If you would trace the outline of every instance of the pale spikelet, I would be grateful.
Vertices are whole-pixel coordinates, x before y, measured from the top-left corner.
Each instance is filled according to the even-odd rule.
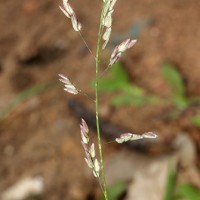
[[[120,135],[120,137],[115,139],[115,140],[117,143],[121,143],[126,142],[130,140],[132,136],[132,133],[124,133]]]
[[[110,66],[117,62],[121,56],[123,52],[132,47],[136,42],[136,40],[133,40],[127,39],[123,41],[123,42],[116,46],[111,55],[109,66]]]
[[[93,142],[92,144],[89,151],[92,158],[95,158],[95,147]]]
[[[129,141],[137,140],[146,138],[149,139],[153,139],[157,138],[157,134],[153,132],[147,132],[141,135],[134,134],[130,133],[124,133],[120,135],[120,137],[115,139],[116,142],[119,143],[123,143]]]
[[[81,143],[83,147],[85,152],[88,152],[88,149],[87,144],[82,141],[81,142]]]
[[[75,12],[74,11],[68,1],[69,0],[63,0],[63,5],[66,10],[69,14],[70,15],[71,15]]]
[[[147,132],[142,135],[144,139],[145,138],[154,139],[158,137],[156,133],[152,132]]]
[[[87,158],[84,158],[86,162],[86,163],[88,166],[88,167],[92,169],[93,168],[93,164],[91,160],[92,159],[88,160]]]
[[[104,49],[106,46],[109,40],[111,33],[111,28],[107,28],[104,34],[103,35],[103,39],[105,42],[103,44],[102,48]]]
[[[112,15],[114,11],[114,9],[113,9],[115,4],[117,0],[108,0],[107,3],[105,0],[104,3],[106,2],[106,5],[105,6],[103,12],[103,21],[102,23],[105,28],[106,28],[102,38],[104,41],[103,45],[102,46],[103,50],[104,49],[109,41],[111,33],[112,27]]]
[[[96,159],[95,158],[94,163],[93,173],[95,177],[99,177],[100,167],[99,161]]]
[[[88,134],[87,136],[81,129],[81,137],[84,144],[88,144],[89,140]]]
[[[82,27],[82,26],[76,17],[75,13],[73,13],[71,17],[71,19],[72,25],[75,31],[80,31]]]
[[[118,0],[112,0],[111,3],[110,7],[112,10],[114,6],[117,1]]]
[[[67,17],[71,19],[71,22],[73,27],[75,31],[80,31],[82,27],[80,22],[78,20],[73,9],[69,3],[68,0],[63,0],[63,5],[61,6],[59,6],[61,10]]]
[[[87,124],[84,119],[81,119],[80,129],[81,133],[81,139],[82,137],[81,143],[84,149],[84,150],[86,157],[84,159],[89,168],[91,168],[95,177],[99,177],[100,167],[99,161],[97,160],[95,150],[95,146],[93,142],[89,148],[89,134],[88,136],[89,130]]]
[[[78,90],[76,88],[70,81],[67,77],[61,74],[57,74],[62,78],[58,80],[62,81],[61,82],[65,84],[64,87],[65,85],[64,90],[67,92],[75,95],[78,94]]]
[[[71,83],[69,79],[63,75],[62,74],[58,74],[61,78],[62,79],[58,79],[65,84],[71,85]]]
[[[69,18],[70,18],[70,16],[68,12],[63,8],[65,7],[59,6],[60,10]]]
[[[108,13],[104,20],[104,26],[108,28],[111,28],[112,22],[112,14],[114,10],[112,10],[109,12]]]

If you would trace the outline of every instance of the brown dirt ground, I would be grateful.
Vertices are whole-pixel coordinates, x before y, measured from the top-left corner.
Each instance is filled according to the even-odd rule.
[[[45,193],[41,199],[55,200],[72,199],[87,199],[88,194],[95,191],[97,184],[89,172],[83,160],[83,152],[80,144],[79,121],[67,107],[67,102],[73,97],[63,92],[61,84],[56,87],[51,87],[39,94],[19,104],[6,115],[0,125],[0,192],[11,185],[17,180],[27,175],[43,175],[45,182]],[[93,95],[93,91],[90,81],[94,79],[94,60],[85,48],[77,33],[72,30],[71,25],[58,8],[60,1],[47,1],[25,0],[5,1],[1,0],[0,9],[0,96],[0,109],[5,108],[10,100],[14,98],[18,93],[32,86],[54,81],[58,83],[58,73],[62,73],[67,75],[86,92]],[[129,72],[131,80],[137,85],[142,87],[148,91],[165,98],[170,95],[170,88],[161,74],[162,63],[167,60],[175,64],[182,75],[185,82],[188,97],[200,96],[200,61],[199,57],[200,49],[200,28],[199,24],[200,14],[199,10],[200,4],[199,0],[175,0],[171,1],[165,0],[161,1],[157,0],[136,0],[128,2],[122,1],[117,2],[114,15],[113,34],[125,33],[131,25],[148,16],[153,19],[153,24],[143,29],[139,36],[137,45],[124,55],[122,59],[125,69]],[[177,134],[184,131],[191,136],[200,150],[200,131],[192,125],[191,120],[193,115],[200,112],[199,107],[189,108],[185,111],[175,120],[165,120],[164,116],[168,109],[174,109],[170,105],[156,106],[147,105],[141,108],[125,106],[111,110],[105,99],[100,108],[107,110],[107,118],[112,122],[128,129],[140,132],[151,130],[157,130],[162,137],[169,141]],[[83,34],[91,49],[95,50],[101,1],[85,0],[74,0],[72,4],[83,27]],[[102,63],[101,70],[104,68],[111,52],[107,49],[102,56],[106,59]],[[105,149],[108,153],[114,150],[108,147]],[[92,108],[92,105],[84,100],[85,104]],[[91,136],[96,139],[95,135]]]

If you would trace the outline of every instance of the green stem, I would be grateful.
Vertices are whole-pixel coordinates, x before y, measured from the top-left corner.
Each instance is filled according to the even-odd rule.
[[[102,149],[101,138],[99,123],[99,109],[98,104],[99,106],[98,99],[99,101],[98,84],[98,70],[100,61],[101,47],[101,41],[103,30],[102,22],[103,16],[103,10],[105,5],[104,3],[101,15],[100,24],[99,28],[97,44],[96,51],[96,72],[95,89],[95,99],[96,117],[96,124],[98,140],[99,153],[100,159],[101,171],[101,175],[103,187],[104,192],[103,190],[105,200],[108,200],[107,189],[105,175],[104,165]]]

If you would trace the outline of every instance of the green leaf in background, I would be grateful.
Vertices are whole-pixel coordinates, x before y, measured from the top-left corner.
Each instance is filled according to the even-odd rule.
[[[141,106],[147,104],[147,103],[154,104],[158,104],[162,102],[160,98],[152,95],[145,95],[145,91],[141,88],[133,85],[128,85],[122,89],[122,94],[121,94],[116,97],[111,101],[112,105],[116,106],[129,105]]]
[[[198,128],[200,128],[200,114],[195,116],[192,118],[192,121],[193,125],[194,125]]]
[[[110,70],[111,73],[110,77],[106,78],[101,78],[99,81],[99,89],[100,91],[111,92],[117,91],[121,89],[126,87],[126,86],[130,84],[130,83],[127,72],[125,71],[120,63],[117,63],[113,65]]]
[[[177,196],[179,199],[190,200],[200,200],[200,191],[194,187],[190,185],[185,183],[186,184],[182,184],[178,186],[177,191]]]
[[[188,106],[189,102],[185,94],[185,86],[182,77],[180,73],[172,64],[166,63],[165,63],[162,69],[163,74],[165,78],[168,82],[170,85],[172,89],[172,95],[173,99],[172,100],[175,105],[180,108],[186,108]]]
[[[53,85],[52,81],[51,83],[39,84],[41,85],[34,86],[27,89],[23,91],[18,94],[9,102],[8,102],[7,106],[3,109],[1,110],[0,115],[0,120],[1,120],[14,108],[19,104],[28,99],[29,98],[30,98],[42,92],[46,89]]]
[[[123,69],[123,67],[120,63],[116,63],[110,70],[111,73],[109,77],[105,78],[101,78],[99,82],[99,89],[100,91],[109,92],[120,92],[117,97],[114,97],[111,102],[111,104],[115,106],[130,105],[141,106],[145,104],[150,103],[152,103],[150,104],[162,102],[161,101],[158,97],[151,95],[145,95],[145,91],[141,88],[134,85],[130,82],[127,72]]]
[[[186,97],[177,95],[175,97],[174,95],[173,102],[177,107],[182,109],[188,107],[189,103],[189,101]]]
[[[127,94],[140,97],[143,97],[145,93],[145,91],[141,88],[131,84],[127,84],[126,87],[122,88],[122,91]]]
[[[169,169],[167,182],[166,187],[165,193],[164,200],[173,200],[174,198],[174,194],[176,179],[176,173],[175,169],[173,169],[171,164],[169,164]]]
[[[196,96],[198,97],[191,97],[190,99],[190,103],[200,103],[200,96]]]
[[[111,103],[114,107],[115,106],[130,105],[141,106],[145,104],[146,102],[144,98],[139,97],[135,96],[134,98],[134,96],[123,94],[125,95],[120,95],[112,99]]]
[[[111,186],[107,188],[108,195],[108,199],[111,200],[116,200],[118,199],[120,195],[122,195],[126,188],[125,183],[120,181],[121,182],[118,182]],[[101,200],[104,200],[104,196],[103,197],[102,195]]]
[[[172,88],[173,92],[175,96],[185,96],[185,87],[182,77],[180,73],[172,64],[166,63],[165,63],[162,69],[163,74],[166,80],[168,81]]]

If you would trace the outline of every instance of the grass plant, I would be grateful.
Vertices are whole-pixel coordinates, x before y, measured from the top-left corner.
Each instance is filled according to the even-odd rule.
[[[95,100],[92,100],[95,102],[96,118],[96,126],[97,132],[98,144],[99,160],[96,155],[94,142],[90,144],[89,129],[87,124],[85,120],[81,119],[80,129],[82,138],[81,142],[84,149],[85,155],[85,160],[88,166],[92,171],[94,175],[97,179],[101,188],[103,195],[105,200],[108,200],[109,198],[107,190],[106,180],[104,166],[103,152],[102,148],[101,135],[99,123],[99,81],[102,76],[116,63],[124,52],[135,44],[137,40],[126,39],[114,48],[112,53],[108,64],[103,73],[99,75],[99,68],[101,59],[101,55],[103,51],[106,47],[109,41],[112,29],[112,15],[114,11],[114,7],[117,1],[118,0],[103,0],[99,26],[98,36],[96,48],[96,53],[94,54],[89,47],[84,38],[81,32],[82,25],[79,21],[75,13],[68,0],[63,0],[63,4],[60,7],[61,11],[65,14],[65,16],[71,20],[72,26],[74,30],[78,33],[91,54],[95,59],[95,73],[96,71],[95,80]],[[146,138],[155,138],[158,136],[152,132],[148,132],[141,135],[138,135],[130,133],[122,133],[119,138],[116,138],[115,142],[120,143],[126,142],[132,140],[136,140]],[[91,98],[80,89],[73,84],[69,78],[59,73],[60,78],[59,80],[65,85],[64,89],[65,91],[74,95],[83,94],[91,99]]]

